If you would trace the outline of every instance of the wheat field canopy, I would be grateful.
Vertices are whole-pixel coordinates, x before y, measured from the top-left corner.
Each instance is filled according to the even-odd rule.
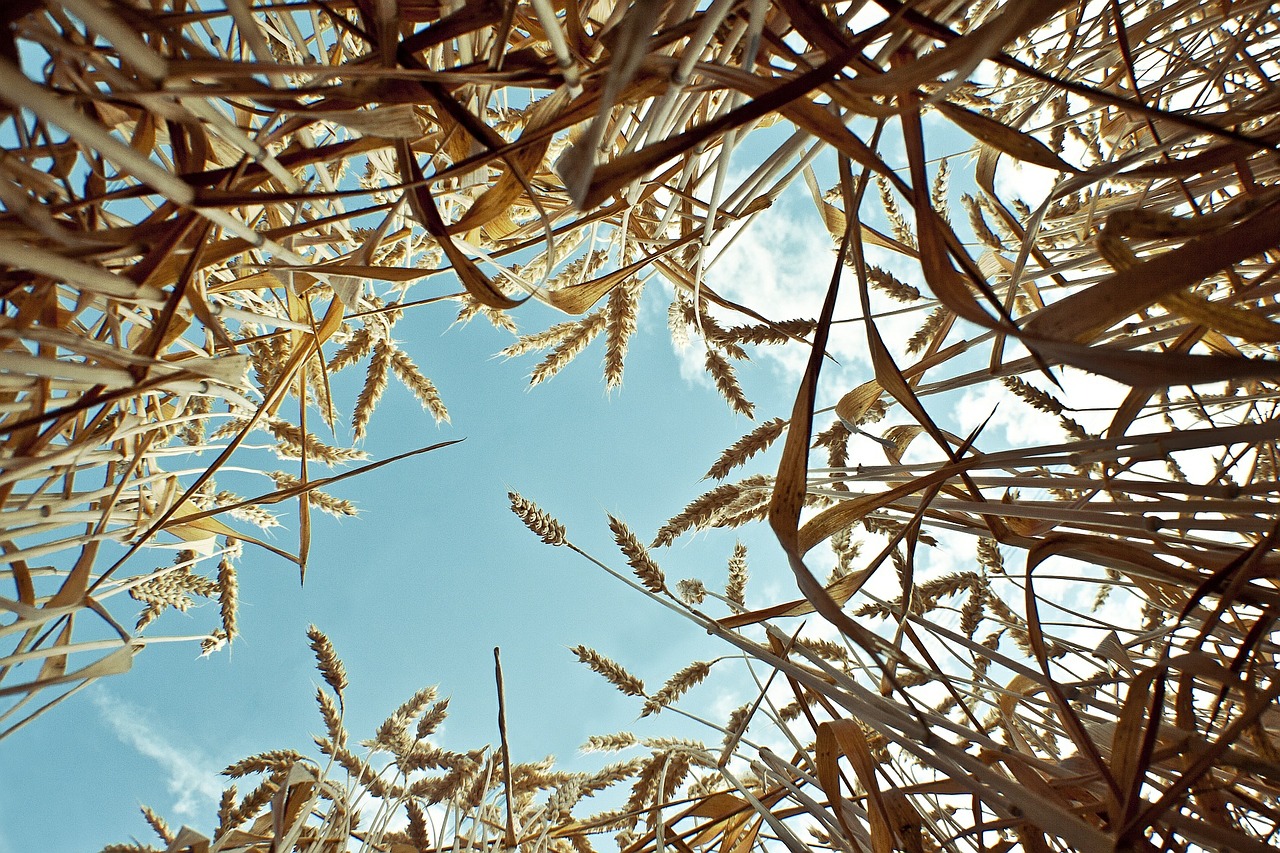
[[[395,459],[367,459],[359,444],[391,379],[407,387],[436,421],[448,420],[447,399],[392,334],[407,311],[445,311],[519,334],[502,355],[525,360],[537,385],[603,337],[605,386],[618,386],[644,291],[664,295],[673,337],[690,339],[731,411],[756,416],[738,376],[761,346],[807,356],[793,410],[763,421],[711,465],[712,486],[649,538],[609,518],[628,569],[605,569],[724,640],[728,658],[764,664],[761,697],[721,726],[723,742],[601,740],[598,749],[648,749],[590,778],[430,744],[443,712],[426,690],[397,711],[371,742],[387,770],[345,743],[337,655],[318,631],[324,760],[279,751],[237,769],[266,779],[247,795],[230,790],[208,838],[155,825],[169,850],[419,850],[484,846],[587,851],[606,834],[631,853],[668,848],[894,850],[1271,850],[1280,824],[1280,680],[1276,671],[1277,271],[1280,260],[1277,93],[1280,9],[1267,2],[804,2],[800,0],[577,2],[15,0],[0,10],[0,496],[4,500],[0,608],[0,738],[96,679],[124,672],[176,611],[214,600],[197,640],[211,654],[236,638],[237,566],[245,549],[264,549],[306,571],[314,512],[354,513],[332,486]],[[741,301],[715,275],[733,244],[769,242],[768,215],[786,192],[809,198],[830,249],[822,308],[797,317],[795,293]],[[744,552],[732,551],[728,579],[669,580],[655,555],[685,534],[767,522],[783,549],[766,563],[799,597],[748,608]],[[696,661],[652,694],[613,659],[582,645],[577,655],[650,714],[673,704],[713,667]],[[1036,428],[1000,438],[955,417],[960,394],[1039,412]],[[513,510],[547,544],[578,549],[561,523],[516,493]],[[630,786],[619,809],[587,818],[580,801],[608,785]],[[832,379],[836,352],[861,352],[866,375],[842,388]],[[529,299],[559,310],[562,320],[531,331],[516,327]],[[286,547],[260,535],[276,511],[294,514],[297,539]],[[467,828],[431,838],[423,817],[445,803]],[[350,400],[334,390],[342,371],[362,377]],[[1016,176],[1049,175],[1042,202]],[[376,801],[372,829],[352,822]]]

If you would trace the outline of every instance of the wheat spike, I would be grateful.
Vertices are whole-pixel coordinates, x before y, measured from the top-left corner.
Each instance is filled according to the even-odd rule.
[[[340,499],[317,489],[310,489],[307,493],[310,504],[336,517],[352,517],[357,515],[358,511],[353,503],[344,499]],[[294,488],[302,485],[302,480],[294,475],[281,471],[272,471],[267,474],[281,490]]]
[[[939,161],[937,171],[931,188],[930,199],[932,208],[945,220],[949,221],[948,187],[949,183],[950,168],[948,159],[944,158]]]
[[[728,561],[728,577],[725,589],[725,598],[741,606],[745,603],[745,587],[748,580],[747,549],[743,543],[737,542]]]
[[[642,710],[641,717],[658,713],[675,701],[683,694],[706,678],[711,670],[711,663],[698,661],[690,664],[676,673],[652,696],[647,700]]]
[[[400,755],[408,746],[408,727],[424,708],[437,697],[437,690],[433,685],[419,689],[394,711],[378,728],[370,745],[386,749]]]
[[[910,338],[907,345],[907,353],[912,354],[917,353],[929,346],[947,321],[954,315],[943,305],[939,305],[930,312],[921,328],[916,331]]]
[[[534,386],[552,377],[557,373],[575,357],[605,328],[606,320],[604,309],[597,309],[576,323],[577,327],[572,334],[566,336],[534,369],[531,375],[530,385]]]
[[[374,345],[364,385],[358,396],[352,418],[353,437],[358,441],[364,438],[371,415],[387,385],[387,374],[392,362],[393,348],[386,340],[379,340]]]
[[[690,502],[681,512],[667,521],[659,530],[650,546],[654,548],[670,545],[678,536],[689,530],[700,528],[710,523],[721,510],[741,494],[741,486],[735,483],[719,485]]]
[[[222,626],[229,640],[237,634],[238,582],[235,568],[232,558],[231,548],[236,544],[236,540],[228,537],[226,544],[228,550],[223,555],[219,564],[217,584]]]
[[[961,610],[959,629],[962,634],[969,639],[973,638],[985,614],[986,587],[980,587],[974,589],[967,598]]]
[[[717,388],[733,410],[749,418],[754,416],[754,406],[746,397],[738,381],[732,365],[713,346],[707,346],[705,357],[705,365]]]
[[[423,713],[419,720],[415,731],[416,737],[420,740],[425,739],[435,732],[448,716],[450,698],[446,697],[434,703]]]
[[[174,835],[167,823],[148,806],[142,805],[140,809],[146,821],[162,840],[166,844],[171,844],[174,840]]]
[[[596,735],[590,736],[580,749],[583,753],[598,752],[617,752],[635,745],[638,743],[635,735],[629,732],[619,732],[611,735]]]
[[[637,316],[643,283],[631,277],[616,285],[610,293],[606,309],[606,348],[604,364],[604,375],[607,387],[611,389],[621,385],[623,375],[624,361],[628,344],[637,327]]]
[[[1002,384],[1019,398],[1037,410],[1051,414],[1060,415],[1065,411],[1065,406],[1050,394],[1034,386],[1015,376],[1006,376],[1001,379]]]
[[[615,540],[634,572],[646,589],[654,593],[666,592],[665,575],[635,535],[623,522],[612,515],[608,515],[610,530],[614,534]]]
[[[996,252],[1003,251],[1004,245],[1000,238],[989,226],[979,203],[974,197],[966,193],[962,195],[962,204],[967,214],[970,226],[975,235],[981,243]]]
[[[408,354],[398,348],[393,348],[390,357],[390,365],[393,372],[414,395],[425,409],[431,413],[437,423],[450,421],[447,409],[443,403],[435,386],[419,369]]]
[[[330,740],[342,747],[346,744],[347,733],[342,721],[343,711],[331,696],[321,688],[317,688],[315,697]]]
[[[430,849],[432,842],[426,820],[426,813],[416,800],[410,799],[405,803],[406,816],[408,821],[407,832],[407,840],[415,851],[425,851]]]
[[[518,328],[515,322],[507,311],[481,303],[469,294],[465,294],[458,298],[461,306],[455,322],[465,325],[477,315],[483,316],[494,328],[514,334],[518,334]]]
[[[691,606],[699,605],[705,601],[708,592],[703,582],[697,579],[682,579],[676,583],[677,593],[682,601]]]
[[[256,504],[243,504],[227,511],[232,517],[247,521],[264,530],[279,526],[279,519]],[[239,495],[229,491],[220,491],[214,497],[214,503],[219,506],[231,506],[242,503],[244,499]]]
[[[270,773],[282,770],[286,770],[296,762],[303,760],[302,754],[291,749],[283,749],[262,752],[233,763],[222,771],[222,775],[234,778],[238,778],[257,773]]]
[[[722,332],[725,340],[741,344],[768,345],[779,345],[788,343],[797,338],[802,338],[812,333],[817,324],[813,319],[793,319],[770,324],[746,325],[730,327]]]
[[[877,177],[876,182],[880,200],[894,237],[902,244],[912,249],[917,248],[915,235],[900,208],[887,181],[881,177]]]
[[[571,649],[578,657],[581,662],[585,663],[594,671],[601,675],[624,694],[634,696],[645,696],[644,685],[642,681],[631,674],[616,662],[583,645],[578,645]]]
[[[886,270],[877,266],[867,266],[866,271],[867,279],[872,286],[882,291],[897,301],[906,303],[920,300],[921,295],[918,289],[901,281]]]
[[[349,338],[333,355],[327,366],[329,372],[334,373],[360,360],[372,350],[374,342],[374,338],[367,326],[363,326],[350,334]]]
[[[238,794],[237,787],[233,784],[224,789],[219,801],[218,812],[218,825],[215,834],[215,839],[224,834],[233,827],[231,820],[235,812],[235,804]]]
[[[509,358],[525,354],[532,351],[539,350],[558,345],[573,334],[580,326],[579,321],[566,321],[554,325],[542,331],[521,336],[518,340],[500,351],[500,355]]]
[[[544,543],[555,545],[565,545],[567,541],[567,532],[564,526],[556,519],[540,509],[532,502],[524,498],[516,492],[512,491],[508,493],[512,510],[528,529],[540,537]]]
[[[305,452],[307,459],[322,462],[331,466],[347,462],[366,459],[367,455],[364,451],[348,448],[338,448],[327,445],[310,432],[304,433],[300,427],[278,418],[265,418],[258,421],[254,428],[270,431],[278,441],[277,452],[285,458],[301,458]],[[238,433],[248,425],[249,419],[237,417],[226,422],[211,434],[211,439]]]
[[[1064,432],[1079,441],[1086,441],[1094,437],[1086,431],[1082,425],[1070,417],[1062,414],[1059,418],[1059,423]]]
[[[723,452],[705,475],[704,479],[722,479],[735,468],[743,464],[753,456],[767,449],[785,430],[787,422],[779,418],[773,418],[766,421],[744,436]]]
[[[979,563],[989,571],[996,574],[1002,574],[1005,572],[1003,558],[999,549],[999,545],[995,540],[988,537],[980,537],[977,544],[977,554]]]
[[[329,638],[314,625],[310,625],[307,631],[307,635],[310,641],[310,645],[317,659],[317,666],[324,680],[336,694],[341,704],[343,697],[343,692],[348,685],[345,668],[336,653]]]

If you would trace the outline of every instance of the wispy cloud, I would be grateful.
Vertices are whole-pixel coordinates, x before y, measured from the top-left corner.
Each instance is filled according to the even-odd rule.
[[[223,788],[217,763],[197,750],[176,742],[149,719],[144,709],[120,699],[103,689],[92,693],[92,699],[105,723],[120,741],[156,763],[166,778],[167,785],[177,798],[171,807],[173,813],[181,816],[207,817],[218,802]]]

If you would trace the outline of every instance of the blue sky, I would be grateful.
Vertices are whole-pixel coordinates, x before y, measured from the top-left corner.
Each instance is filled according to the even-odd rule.
[[[396,327],[397,339],[439,387],[453,422],[439,427],[394,380],[374,417],[364,449],[375,459],[445,439],[466,437],[464,442],[349,481],[331,491],[359,503],[361,517],[339,521],[316,513],[311,564],[302,588],[294,565],[248,546],[239,564],[242,636],[231,647],[202,660],[194,643],[153,645],[136,658],[132,673],[100,682],[9,738],[0,772],[0,853],[30,850],[96,850],[108,842],[156,841],[137,810],[144,802],[176,824],[212,825],[222,767],[255,751],[286,746],[306,751],[320,726],[312,697],[317,680],[304,632],[313,621],[331,636],[351,675],[349,729],[362,738],[417,687],[437,683],[454,698],[442,740],[460,750],[496,741],[492,647],[502,646],[514,759],[569,758],[587,736],[624,729],[668,733],[674,725],[670,714],[635,728],[639,706],[578,663],[568,647],[583,643],[623,662],[656,685],[692,659],[724,652],[698,629],[639,597],[568,551],[541,545],[509,511],[506,493],[514,487],[568,524],[574,541],[623,569],[608,530],[606,512],[621,516],[644,539],[706,486],[698,481],[719,452],[753,426],[728,410],[714,388],[685,380],[666,330],[666,296],[655,285],[642,303],[640,330],[631,343],[623,389],[607,394],[600,375],[601,340],[552,380],[530,390],[526,378],[538,355],[509,361],[491,356],[512,340],[480,319],[450,329],[455,310],[448,305],[416,309]],[[733,537],[678,543],[664,561],[673,576],[721,577]],[[761,418],[786,414],[792,383],[774,361],[745,369],[742,380]],[[199,633],[216,624],[216,602],[161,618],[148,635]],[[515,312],[523,329],[537,330],[563,316],[532,304]],[[747,536],[757,570],[774,559],[773,544],[758,529]],[[273,540],[284,546],[296,535],[296,520],[284,509]],[[28,809],[31,802],[68,804],[61,820]],[[359,388],[337,386],[338,396],[350,402]]]

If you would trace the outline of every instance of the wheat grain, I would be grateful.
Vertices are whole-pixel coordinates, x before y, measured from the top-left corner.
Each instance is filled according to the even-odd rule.
[[[579,645],[571,649],[578,657],[581,662],[585,663],[594,671],[601,675],[624,694],[634,696],[645,696],[644,685],[642,681],[631,674],[616,662],[585,646]]]
[[[658,593],[666,592],[665,576],[660,568],[634,534],[623,522],[610,514],[608,515],[610,529],[614,536],[616,542],[637,577],[649,592]]]
[[[540,509],[532,502],[524,498],[512,490],[508,495],[512,510],[527,528],[541,538],[543,542],[553,545],[565,545],[567,533],[565,527],[553,517]]]
[[[785,430],[787,422],[779,418],[773,418],[766,421],[744,436],[723,452],[705,475],[704,479],[722,479],[733,469],[743,464],[753,456],[767,449]]]

